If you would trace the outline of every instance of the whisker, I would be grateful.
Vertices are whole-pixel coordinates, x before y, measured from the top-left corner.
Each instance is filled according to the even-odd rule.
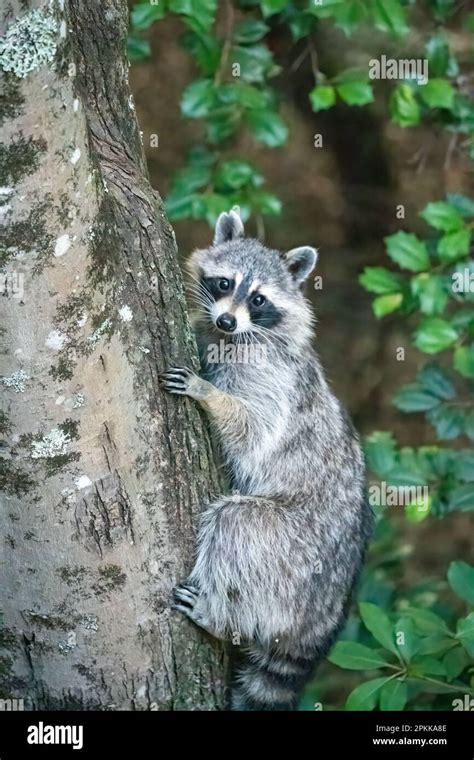
[[[186,293],[203,298],[212,302],[212,299],[209,293],[202,289],[193,286],[188,288],[187,289]]]
[[[255,334],[260,336],[275,348],[280,349],[288,350],[289,346],[289,342],[282,336],[277,335],[273,332],[267,328],[261,327],[263,326],[252,325],[252,330]]]

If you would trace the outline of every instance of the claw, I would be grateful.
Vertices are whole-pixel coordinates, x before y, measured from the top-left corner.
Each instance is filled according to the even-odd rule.
[[[187,587],[183,586],[178,586],[173,591],[173,596],[175,603],[183,605],[188,609],[192,609],[197,601],[197,593],[190,591]]]
[[[166,371],[169,373],[177,373],[183,375],[189,375],[191,371],[188,368],[184,367],[171,367]]]
[[[189,583],[181,583],[180,585],[175,588],[184,589],[195,595],[199,595],[199,589],[195,586]]]
[[[190,608],[184,605],[176,604],[171,605],[171,610],[177,611],[187,616],[190,612]]]
[[[187,368],[179,367],[171,367],[159,375],[159,381],[166,391],[180,395],[186,395],[188,383],[191,373]]]

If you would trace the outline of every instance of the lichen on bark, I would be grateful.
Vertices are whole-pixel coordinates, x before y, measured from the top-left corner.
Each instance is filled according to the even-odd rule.
[[[56,54],[57,42],[58,23],[51,10],[51,6],[46,9],[37,8],[20,15],[12,22],[8,24],[5,34],[0,39],[0,68],[5,72],[11,72],[19,78],[24,78],[31,72],[43,65],[52,63]]]

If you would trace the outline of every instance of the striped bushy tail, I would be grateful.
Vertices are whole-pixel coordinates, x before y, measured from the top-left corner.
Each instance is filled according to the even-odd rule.
[[[297,710],[299,699],[305,684],[311,675],[314,665],[314,660],[300,657],[296,658],[279,652],[266,650],[255,645],[252,645],[242,650],[237,665],[231,691],[231,711],[292,711]]]

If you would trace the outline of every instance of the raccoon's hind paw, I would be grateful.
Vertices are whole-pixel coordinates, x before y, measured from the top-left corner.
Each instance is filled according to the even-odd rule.
[[[190,616],[198,599],[199,593],[198,589],[186,583],[182,583],[173,589],[174,609],[175,609],[189,616]]]
[[[173,608],[185,615],[198,626],[216,638],[223,638],[213,627],[210,621],[205,600],[197,588],[188,583],[182,583],[173,589],[173,597],[174,601]]]

